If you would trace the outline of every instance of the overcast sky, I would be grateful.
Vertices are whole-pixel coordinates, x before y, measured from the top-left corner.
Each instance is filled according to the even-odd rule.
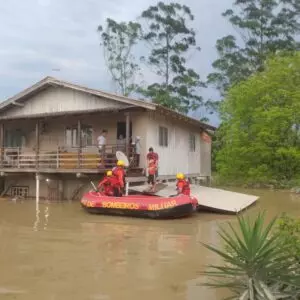
[[[109,17],[119,21],[127,21],[135,19],[143,10],[157,2],[152,0],[132,0],[128,1],[116,0],[105,1],[101,0],[10,0],[8,1],[0,1],[0,36],[1,40],[0,57],[0,100],[4,100],[46,76],[52,76],[95,88],[102,89],[108,91],[113,91],[114,87],[110,79],[104,63],[101,50],[99,46],[99,36],[96,31],[99,24],[104,24],[105,19]],[[217,39],[232,32],[232,27],[220,14],[232,5],[232,0],[185,0],[178,3],[189,5],[195,17],[194,27],[197,32],[197,41],[202,50],[198,55],[192,58],[192,64],[204,80],[211,69],[211,64],[216,57],[215,44]],[[203,92],[204,98],[215,93],[211,89]]]

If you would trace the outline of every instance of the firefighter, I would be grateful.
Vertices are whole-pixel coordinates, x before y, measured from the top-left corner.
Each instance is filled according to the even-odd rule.
[[[121,195],[120,186],[119,181],[116,176],[113,176],[113,172],[109,170],[110,171],[107,171],[106,175],[102,181],[98,184],[98,188],[100,191],[103,187],[103,191],[104,195],[109,196],[113,196],[117,197]]]
[[[176,175],[177,181],[176,186],[178,194],[182,194],[190,196],[190,184],[189,180],[185,179],[185,177],[183,173],[179,173]]]
[[[156,175],[157,167],[156,163],[154,159],[150,159],[148,165],[148,184],[151,185],[150,191],[153,192],[155,192],[156,179]]]
[[[120,160],[117,161],[117,166],[113,168],[112,172],[115,177],[117,178],[122,191],[123,192],[124,192],[124,188],[126,183],[125,180],[125,172],[124,165],[125,167],[124,161]]]

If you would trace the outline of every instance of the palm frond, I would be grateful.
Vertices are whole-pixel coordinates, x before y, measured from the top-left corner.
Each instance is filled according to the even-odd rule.
[[[202,284],[214,288],[229,288],[234,294],[232,299],[241,300],[264,300],[291,299],[300,295],[300,271],[299,264],[295,264],[295,259],[290,257],[283,240],[277,235],[272,235],[272,231],[277,220],[276,216],[264,227],[265,216],[265,212],[258,214],[252,223],[248,217],[238,217],[238,232],[230,222],[228,231],[222,228],[218,231],[218,235],[225,245],[225,250],[221,250],[216,247],[203,243],[203,246],[215,253],[223,259],[224,265],[209,265],[206,271],[201,273],[211,279],[208,282]]]

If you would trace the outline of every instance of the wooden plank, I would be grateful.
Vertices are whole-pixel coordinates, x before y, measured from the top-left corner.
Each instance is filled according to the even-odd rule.
[[[149,186],[148,184],[144,184],[142,185],[131,187],[129,187],[129,190],[140,193],[148,193],[146,192],[149,188]],[[157,193],[158,193],[164,189],[168,187],[168,185],[163,183],[157,183],[156,186],[156,193],[150,193],[153,194],[157,195]]]
[[[240,193],[213,188],[200,186],[195,186],[197,187],[192,187],[192,193],[198,200],[199,204],[199,208],[202,209],[230,214],[237,214],[241,212],[247,208],[253,205],[257,201],[259,197],[254,195],[251,195]]]
[[[239,213],[245,209],[249,207],[255,203],[259,197],[254,195],[250,195],[228,191],[220,189],[213,188],[195,185],[191,185],[191,194],[198,200],[200,209],[231,214],[235,214]],[[176,193],[176,187],[175,183],[170,183],[164,188],[159,190],[154,194],[157,196],[164,197],[168,197]],[[131,187],[131,189],[138,192],[142,192],[145,186],[139,186],[135,187]]]

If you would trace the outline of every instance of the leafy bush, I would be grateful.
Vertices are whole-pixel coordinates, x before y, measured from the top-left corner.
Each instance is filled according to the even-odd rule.
[[[278,234],[278,235],[285,245],[287,245],[287,250],[290,256],[295,259],[299,264],[300,262],[300,220],[292,218],[286,215],[283,215],[278,221],[278,225],[276,234]]]
[[[300,299],[300,273],[299,266],[294,257],[291,257],[289,249],[290,245],[286,243],[286,238],[282,239],[280,234],[272,234],[272,230],[277,220],[275,217],[264,229],[264,214],[259,214],[253,223],[248,218],[238,217],[239,234],[229,222],[231,234],[223,228],[218,232],[221,239],[225,244],[225,250],[223,251],[210,245],[204,244],[204,246],[222,257],[224,261],[224,265],[210,265],[209,270],[202,274],[209,276],[212,280],[204,285],[217,288],[225,287],[231,290],[233,296],[228,299],[245,300]]]

